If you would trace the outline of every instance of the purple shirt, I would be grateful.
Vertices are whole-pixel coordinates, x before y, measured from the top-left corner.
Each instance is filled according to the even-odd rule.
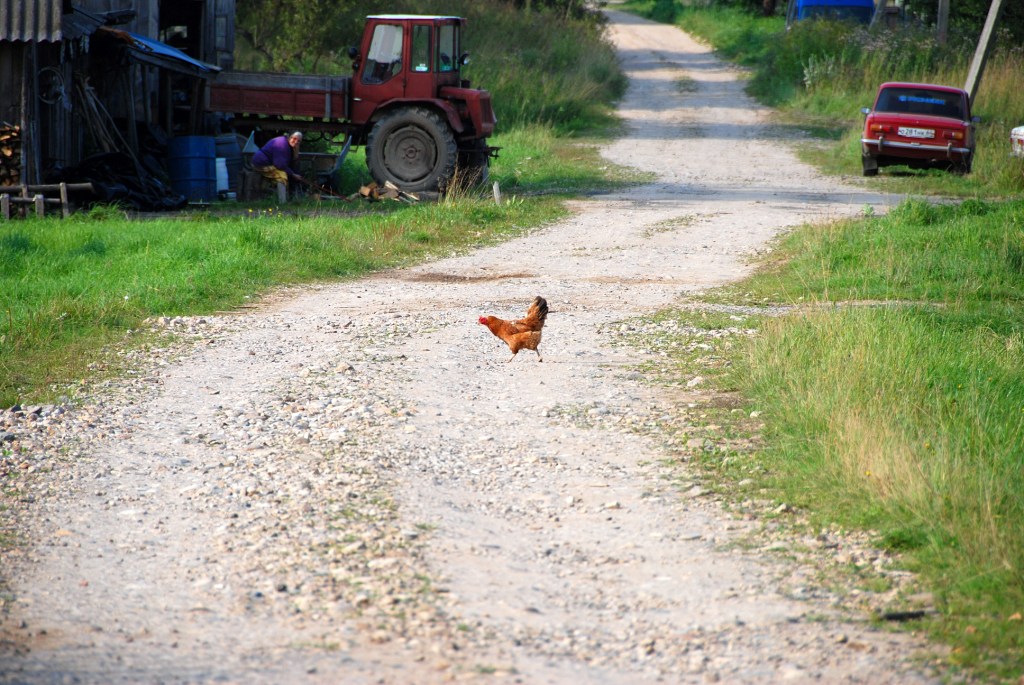
[[[295,177],[300,175],[290,166],[293,159],[293,150],[289,144],[287,136],[274,137],[253,155],[252,162],[253,167],[272,166],[287,172],[290,177]]]

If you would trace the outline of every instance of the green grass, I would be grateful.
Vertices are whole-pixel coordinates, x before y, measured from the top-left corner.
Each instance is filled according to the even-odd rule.
[[[1021,201],[1001,202],[970,200],[955,204],[937,205],[921,200],[906,200],[884,216],[868,217],[859,221],[837,221],[796,232],[784,238],[772,258],[786,261],[786,269],[740,286],[753,299],[770,300],[807,301],[820,298],[831,301],[867,300],[927,302],[971,310],[999,305],[1014,308],[1024,302],[1024,205]]]
[[[319,203],[311,200],[278,208],[268,202],[252,207],[223,203],[211,210],[137,221],[110,207],[73,215],[69,220],[31,218],[0,224],[0,406],[52,396],[60,387],[88,374],[89,364],[97,360],[104,345],[125,339],[126,331],[139,329],[147,317],[198,314],[230,309],[278,285],[353,277],[376,270],[444,256],[513,235],[566,215],[562,203],[565,193],[632,182],[632,177],[601,162],[593,145],[561,143],[547,127],[494,139],[504,149],[491,174],[502,189],[502,204],[497,206],[488,189],[447,198],[439,203]]]
[[[473,61],[467,70],[474,83],[492,93],[499,130],[508,131],[520,126],[538,124],[552,127],[561,135],[575,135],[582,130],[602,129],[608,125],[612,103],[625,92],[626,82],[613,47],[594,22],[566,22],[551,13],[525,13],[506,3],[461,2],[461,8],[468,20],[466,36],[472,43]],[[451,1],[434,3],[440,11],[452,12]]]

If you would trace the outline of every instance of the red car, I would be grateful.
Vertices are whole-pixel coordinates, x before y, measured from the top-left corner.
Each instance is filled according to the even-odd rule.
[[[929,84],[890,82],[880,85],[873,108],[861,109],[866,116],[861,142],[863,171],[864,176],[875,176],[881,166],[904,165],[914,168],[940,168],[963,173],[970,173],[975,147],[974,129],[976,120],[971,117],[969,97],[966,91],[958,88]]]

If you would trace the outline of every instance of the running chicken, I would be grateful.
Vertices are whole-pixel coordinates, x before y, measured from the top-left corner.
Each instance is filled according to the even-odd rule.
[[[504,341],[512,352],[512,356],[507,362],[511,362],[521,349],[528,349],[537,352],[539,362],[543,360],[537,346],[541,340],[541,331],[544,325],[548,311],[548,304],[543,297],[537,296],[529,307],[525,318],[514,321],[509,321],[493,316],[483,316],[479,317],[479,323],[486,326],[496,336]]]

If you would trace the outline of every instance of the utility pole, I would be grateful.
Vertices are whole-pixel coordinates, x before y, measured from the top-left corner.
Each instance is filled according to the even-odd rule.
[[[969,71],[964,90],[968,92],[970,101],[973,106],[987,59],[994,41],[995,25],[1001,12],[1004,0],[992,0],[987,18],[979,40],[973,60]]]
[[[875,27],[885,14],[887,5],[887,0],[877,0],[875,9],[870,22],[870,27]]]
[[[936,31],[936,40],[939,45],[945,45],[947,40],[948,32],[948,25],[950,4],[948,0],[938,0]]]

